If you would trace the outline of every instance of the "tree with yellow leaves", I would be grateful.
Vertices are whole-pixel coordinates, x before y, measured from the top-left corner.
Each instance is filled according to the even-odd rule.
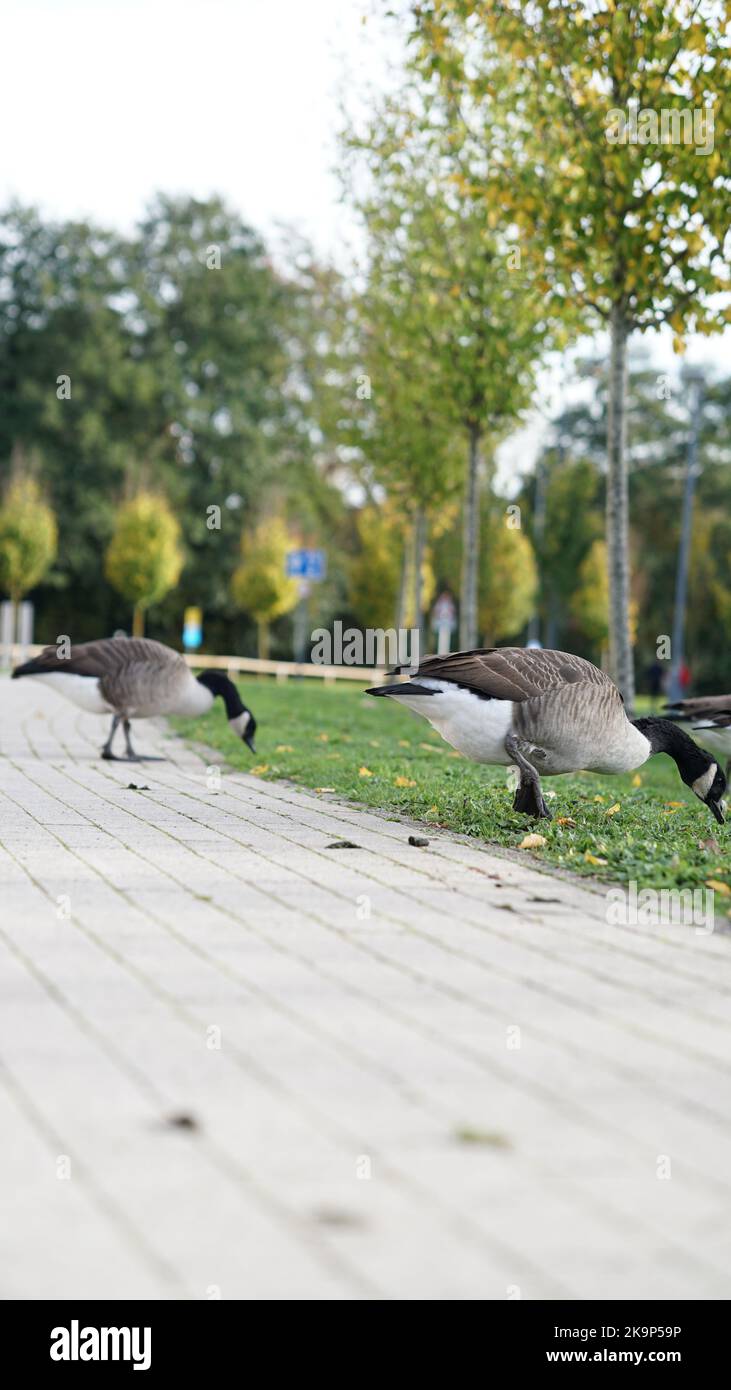
[[[577,583],[570,602],[571,614],[584,636],[593,647],[600,660],[604,654],[609,633],[609,589],[607,567],[606,542],[597,538],[589,548],[578,570]]]
[[[404,485],[413,504],[414,555],[423,554],[426,519],[439,513],[462,482],[462,574],[460,588],[460,644],[472,648],[477,643],[481,492],[484,468],[483,450],[493,448],[503,432],[513,428],[531,398],[538,360],[556,340],[542,302],[514,255],[515,249],[502,235],[486,233],[484,201],[464,185],[459,148],[452,137],[452,102],[435,94],[426,114],[417,90],[407,89],[376,112],[364,133],[345,142],[357,171],[369,177],[353,180],[356,204],[368,238],[369,278],[362,304],[371,317],[375,360],[372,373],[375,408],[385,416],[391,453],[387,456],[386,486]],[[415,557],[412,569],[419,575],[422,568]]]
[[[512,517],[502,513],[494,507],[485,530],[480,581],[480,629],[485,645],[491,645],[519,633],[532,614],[538,587],[538,573],[533,547],[529,539],[519,527],[510,524]]]
[[[114,533],[106,553],[105,572],[111,584],[133,607],[133,636],[143,636],[146,610],[165,596],[177,584],[184,562],[180,541],[180,528],[164,497],[143,490],[122,506],[117,517]]]
[[[40,582],[55,559],[57,548],[57,526],[54,513],[44,500],[38,483],[32,478],[18,473],[9,481],[0,510],[0,588],[9,595],[15,610],[23,596]]]
[[[244,532],[241,539],[241,562],[232,576],[231,587],[233,597],[238,606],[254,618],[258,632],[258,657],[267,659],[269,651],[269,636],[271,623],[294,608],[298,599],[298,585],[295,579],[287,577],[285,570],[286,556],[291,544],[285,523],[276,516],[261,522],[252,533]]]
[[[713,0],[639,0],[598,6],[579,0],[434,0],[427,6],[413,5],[412,46],[426,91],[436,80],[461,115],[456,135],[468,197],[483,196],[487,219],[518,228],[525,253],[539,265],[541,286],[547,305],[582,316],[587,329],[606,324],[610,334],[610,405],[608,423],[607,533],[611,667],[630,709],[634,694],[630,604],[629,517],[626,441],[627,342],[631,332],[670,324],[679,350],[687,332],[710,333],[722,327],[731,316],[718,292],[730,288],[726,246],[731,206],[731,182],[722,148],[731,98],[731,52],[726,35],[728,7]]]

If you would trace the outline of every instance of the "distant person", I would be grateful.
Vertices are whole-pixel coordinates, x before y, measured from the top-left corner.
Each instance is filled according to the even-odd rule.
[[[655,705],[663,693],[664,669],[660,662],[657,659],[650,664],[647,670],[646,674],[649,692],[652,703]]]

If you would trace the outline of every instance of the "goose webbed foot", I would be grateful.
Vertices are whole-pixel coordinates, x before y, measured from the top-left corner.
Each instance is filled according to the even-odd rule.
[[[113,718],[109,735],[106,743],[101,751],[101,757],[105,760],[115,761],[119,760],[113,752],[112,747],[115,735],[121,719],[121,715],[115,715]]]
[[[513,806],[514,812],[524,814],[541,819],[551,819],[551,815],[542,793],[539,775],[534,767],[521,751],[518,740],[512,732],[505,737],[505,747],[511,759],[519,769],[520,781],[514,797]]]
[[[514,797],[513,806],[513,812],[524,814],[541,819],[552,819],[551,815],[541,791],[539,779],[534,782],[521,780]]]

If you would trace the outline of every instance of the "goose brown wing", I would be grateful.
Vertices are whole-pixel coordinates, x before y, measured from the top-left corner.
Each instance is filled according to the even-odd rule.
[[[95,677],[102,681],[106,678],[115,679],[136,666],[144,666],[152,671],[183,660],[178,655],[160,643],[144,638],[109,638],[73,645],[67,653],[61,645],[49,645],[37,656],[14,671],[14,676],[63,672],[89,677]]]
[[[681,717],[690,719],[705,718],[715,719],[719,716],[727,715],[731,716],[731,695],[719,695],[721,696],[699,697],[681,700],[663,707],[669,712],[671,717]]]
[[[417,676],[450,681],[485,698],[508,700],[519,704],[536,698],[561,687],[583,684],[602,688],[609,703],[621,706],[621,696],[614,682],[593,664],[574,654],[553,650],[506,647],[459,652],[444,656],[429,656],[419,663]]]

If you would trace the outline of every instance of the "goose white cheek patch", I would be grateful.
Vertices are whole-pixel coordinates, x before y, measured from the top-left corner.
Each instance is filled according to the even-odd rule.
[[[234,733],[243,738],[251,719],[251,715],[248,711],[244,711],[243,713],[229,720],[229,726]]]
[[[692,785],[692,790],[700,799],[704,799],[707,795],[712,785],[718,770],[716,764],[712,763],[705,773],[694,781]]]

